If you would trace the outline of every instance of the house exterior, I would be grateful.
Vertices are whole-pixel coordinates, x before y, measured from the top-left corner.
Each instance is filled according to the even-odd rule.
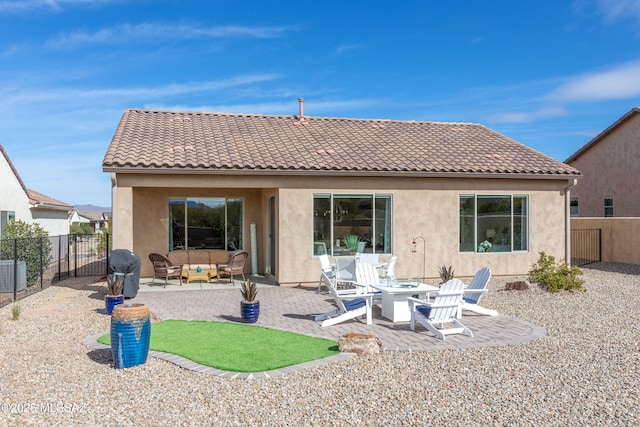
[[[568,158],[565,162],[582,172],[584,176],[576,187],[571,190],[571,215],[582,217],[640,217],[640,188],[637,184],[637,178],[640,174],[640,108],[633,108]]]
[[[82,210],[80,211],[74,210],[75,214],[73,218],[73,223],[87,223],[90,225],[94,232],[100,232],[104,227],[108,227],[110,224],[110,217],[107,213],[98,211],[86,211]]]
[[[27,188],[21,178],[2,145],[0,145],[0,176],[2,184],[0,188],[0,233],[7,222],[14,220],[20,220],[30,224],[37,223],[52,236],[69,234],[68,219],[68,212],[72,207],[65,203],[47,196],[43,194]]]
[[[480,267],[489,266],[495,275],[525,275],[542,251],[569,259],[569,190],[581,176],[580,172],[479,124],[304,117],[301,100],[299,115],[283,116],[157,111],[130,109],[124,113],[105,156],[102,170],[111,174],[114,248],[130,249],[144,260],[153,252],[165,253],[177,248],[199,248],[246,249],[251,255],[246,272],[263,274],[282,285],[317,282],[319,274],[318,254],[325,252],[337,257],[351,252],[344,246],[345,236],[357,235],[365,252],[377,252],[383,261],[397,254],[396,275],[407,277],[437,277],[439,265],[451,265],[459,277],[473,275]],[[143,262],[141,274],[149,277],[153,272],[151,262]]]

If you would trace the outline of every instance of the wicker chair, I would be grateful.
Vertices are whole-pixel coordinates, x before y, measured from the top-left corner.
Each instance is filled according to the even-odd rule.
[[[154,270],[154,274],[152,282],[152,286],[154,284],[156,278],[163,279],[165,280],[164,287],[168,284],[168,279],[174,278],[178,278],[180,282],[180,285],[182,285],[182,265],[176,265],[172,264],[170,260],[163,255],[156,253],[152,253],[148,255],[150,260],[153,264]]]
[[[245,251],[240,251],[232,254],[226,263],[221,263],[216,265],[217,273],[217,284],[222,276],[228,276],[229,280],[233,285],[234,276],[241,274],[244,282],[246,279],[244,273],[244,266],[248,257],[248,253]]]

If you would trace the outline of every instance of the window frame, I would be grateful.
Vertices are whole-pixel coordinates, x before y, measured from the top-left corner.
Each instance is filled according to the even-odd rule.
[[[167,200],[167,216],[168,220],[167,241],[167,246],[169,251],[179,249],[198,249],[189,243],[189,227],[191,227],[188,222],[189,218],[189,202],[209,200],[211,201],[218,200],[223,201],[224,209],[224,233],[224,248],[203,248],[206,249],[220,249],[229,251],[240,250],[244,250],[244,231],[246,203],[244,197],[217,197],[201,196],[197,197],[185,196],[178,197],[169,197]],[[175,238],[171,235],[174,231],[171,221],[173,217],[171,209],[172,202],[178,202],[183,201],[184,211],[184,245],[172,243]],[[238,246],[234,248],[231,247],[229,215],[229,202],[239,202],[241,211],[238,228]]]
[[[458,193],[458,253],[463,254],[467,254],[472,253],[476,254],[483,253],[503,253],[528,252],[530,244],[530,223],[531,215],[530,211],[531,207],[529,195],[517,193],[511,194],[464,193]],[[484,198],[492,198],[496,199],[501,198],[509,198],[510,202],[509,241],[510,250],[506,251],[493,251],[489,250],[483,251],[479,250],[480,246],[482,242],[478,241],[478,214],[479,204],[478,200]],[[473,236],[472,250],[463,250],[463,245],[469,247],[470,242],[463,242],[463,228],[462,224],[463,214],[463,199],[473,200],[473,218],[471,226],[471,232]],[[521,233],[520,237],[520,241],[525,240],[525,249],[516,249],[514,243],[516,240],[515,228],[516,224],[515,199],[523,199],[526,203],[525,207],[526,215],[521,215],[521,223],[524,219],[526,223],[524,228],[526,233]],[[465,218],[470,218],[467,214]]]
[[[610,194],[606,194],[608,195],[604,195],[603,201],[604,217],[614,217],[614,196]]]
[[[579,217],[579,197],[577,196],[572,196],[570,199],[570,217]]]
[[[319,256],[318,247],[322,242],[326,247],[326,242],[316,240],[316,201],[324,198],[329,200],[329,206],[324,214],[329,216],[328,222],[329,228],[329,244],[326,250],[327,255],[334,257],[342,255],[335,253],[334,243],[337,238],[335,236],[335,199],[359,199],[370,198],[371,202],[371,216],[370,220],[371,234],[374,238],[372,241],[372,253],[383,255],[393,254],[393,194],[389,193],[356,193],[352,192],[338,193],[321,192],[312,194],[311,201],[312,220],[311,227],[311,252],[313,257]],[[388,240],[388,251],[376,252],[376,246],[378,231],[375,224],[381,220],[383,221],[383,228],[382,241]],[[377,201],[385,200],[388,205],[385,210],[385,217],[381,219],[376,217],[376,211]]]

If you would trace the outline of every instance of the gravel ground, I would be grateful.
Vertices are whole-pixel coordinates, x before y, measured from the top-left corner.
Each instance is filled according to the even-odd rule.
[[[19,302],[24,309],[19,321],[11,321],[11,305],[0,309],[0,425],[266,425],[385,425],[545,426],[640,425],[640,348],[637,328],[640,323],[640,265],[600,264],[584,269],[588,292],[551,294],[534,287],[526,291],[503,291],[507,278],[493,278],[483,303],[499,312],[538,324],[548,330],[545,338],[519,345],[458,351],[387,352],[379,356],[354,357],[338,363],[273,378],[242,380],[202,375],[151,357],[144,365],[122,370],[112,368],[110,350],[91,350],[81,344],[81,340],[97,332],[109,330],[110,318],[95,311],[104,304],[98,289],[85,280],[70,279]]]

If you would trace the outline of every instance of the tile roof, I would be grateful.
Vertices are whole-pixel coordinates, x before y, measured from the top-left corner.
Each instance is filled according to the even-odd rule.
[[[72,209],[72,206],[68,204],[35,191],[27,188],[27,193],[29,198],[29,202],[37,207],[48,207],[65,209],[70,210]]]
[[[174,173],[196,171],[246,173],[252,171],[291,173],[379,174],[384,173],[439,175],[459,174],[524,175],[572,177],[581,175],[577,170],[479,124],[307,117],[237,114],[159,111],[131,109],[124,113],[103,161],[103,171],[165,171]]]
[[[71,206],[65,203],[47,196],[43,194],[27,188],[24,183],[17,170],[11,161],[3,146],[0,143],[0,152],[4,157],[19,183],[29,199],[29,203],[33,205],[46,205],[58,208],[62,208],[71,209]]]

